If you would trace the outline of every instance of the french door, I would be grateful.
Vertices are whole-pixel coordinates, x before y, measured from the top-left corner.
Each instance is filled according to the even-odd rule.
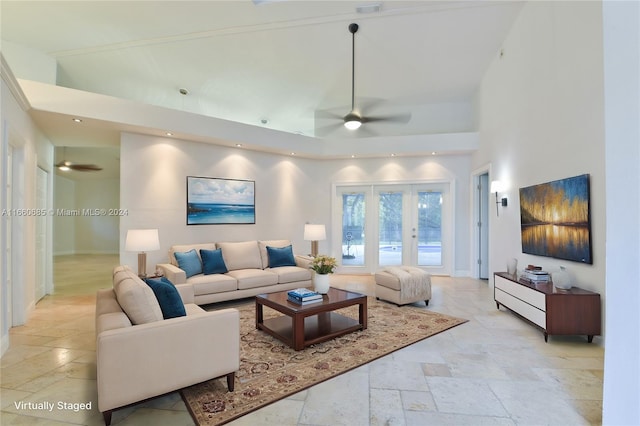
[[[335,227],[342,230],[342,266],[345,271],[354,271],[370,272],[386,266],[409,265],[421,267],[434,273],[446,275],[450,274],[452,238],[452,214],[450,206],[450,189],[448,183],[426,183],[422,184],[407,184],[375,185],[359,187],[338,187],[337,193],[341,210],[341,226]]]

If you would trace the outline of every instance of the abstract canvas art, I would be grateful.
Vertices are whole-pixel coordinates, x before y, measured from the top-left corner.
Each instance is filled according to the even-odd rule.
[[[239,180],[219,178],[199,177],[187,176],[187,225],[226,224],[255,224],[255,181]]]
[[[584,263],[592,264],[590,209],[590,195],[589,174],[577,176],[523,188],[519,189],[520,205],[522,248],[523,253],[557,258]]]

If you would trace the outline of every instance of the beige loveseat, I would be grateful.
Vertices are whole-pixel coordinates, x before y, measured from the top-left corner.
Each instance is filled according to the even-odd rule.
[[[253,240],[240,242],[223,242],[199,244],[175,245],[169,249],[169,263],[156,265],[170,281],[175,284],[187,283],[193,285],[195,304],[200,305],[254,296],[260,294],[312,286],[309,256],[294,255],[295,266],[270,267],[269,258],[267,247],[283,248],[292,244],[287,240],[275,240],[261,241]],[[184,253],[194,249],[199,254],[201,249],[208,250],[221,249],[224,263],[229,272],[206,275],[202,273],[187,277],[185,271],[179,268],[175,253]]]
[[[229,391],[233,391],[235,374],[239,367],[239,312],[233,308],[207,312],[194,303],[193,288],[190,284],[175,286],[184,305],[185,316],[163,319],[163,313],[153,291],[126,266],[118,266],[113,271],[113,288],[98,290],[96,305],[96,341],[98,408],[103,414],[106,426],[110,424],[112,411],[130,404],[173,391],[214,378],[226,376]]]

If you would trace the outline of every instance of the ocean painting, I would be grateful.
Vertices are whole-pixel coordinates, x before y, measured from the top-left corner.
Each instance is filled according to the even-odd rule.
[[[255,181],[187,176],[187,225],[218,224],[255,224]]]
[[[520,200],[522,250],[525,253],[591,264],[593,263],[591,246],[589,174],[583,175],[523,188],[519,190]]]

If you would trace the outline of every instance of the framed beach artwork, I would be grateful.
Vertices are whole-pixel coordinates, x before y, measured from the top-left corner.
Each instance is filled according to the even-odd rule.
[[[219,178],[199,177],[187,176],[187,225],[230,224],[255,224],[255,181]]]
[[[556,258],[589,264],[593,264],[591,241],[590,195],[589,174],[581,175],[519,189],[520,203],[522,249],[523,253]]]

